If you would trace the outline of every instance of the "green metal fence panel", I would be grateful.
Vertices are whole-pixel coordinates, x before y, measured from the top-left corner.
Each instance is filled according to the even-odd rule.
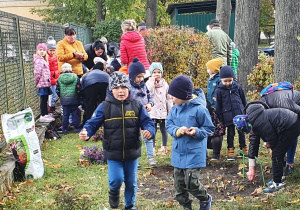
[[[38,117],[40,113],[40,100],[37,94],[38,89],[35,87],[34,80],[34,75],[33,56],[36,52],[36,47],[38,43],[42,43],[47,41],[48,36],[53,36],[57,42],[64,38],[64,26],[56,24],[47,23],[33,20],[15,15],[0,11],[0,115],[7,113],[15,113],[28,107],[32,108],[35,117]],[[72,27],[74,27],[77,33],[77,39],[81,41],[85,44],[92,42],[92,30],[87,27],[79,26],[75,24],[68,24]],[[0,141],[4,140],[2,133],[2,129],[0,124]]]
[[[180,14],[175,16],[176,18],[176,24],[182,26],[180,25],[193,27],[203,32],[206,32],[206,26],[209,24],[210,20],[217,18],[215,14]],[[234,35],[235,17],[235,13],[232,13],[231,15],[230,22],[229,35],[232,40],[234,40]]]

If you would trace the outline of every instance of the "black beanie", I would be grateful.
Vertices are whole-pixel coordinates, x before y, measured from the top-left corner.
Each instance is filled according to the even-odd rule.
[[[136,58],[133,58],[132,62],[129,66],[128,69],[129,67],[128,73],[129,71],[129,77],[130,81],[134,82],[137,75],[141,74],[142,73],[146,73],[144,65],[140,62],[139,62],[138,58],[134,57]]]
[[[234,78],[234,76],[233,69],[229,66],[223,66],[220,71],[219,75],[221,79],[224,78]]]
[[[170,95],[182,100],[188,100],[192,98],[193,84],[190,78],[184,75],[179,75],[172,80],[169,86],[169,88],[168,92]]]
[[[104,67],[103,63],[101,62],[96,63],[93,67],[93,69],[98,69],[103,71]]]
[[[118,71],[121,67],[121,66],[117,59],[115,57],[111,62],[111,66],[115,67],[114,68],[114,71]]]

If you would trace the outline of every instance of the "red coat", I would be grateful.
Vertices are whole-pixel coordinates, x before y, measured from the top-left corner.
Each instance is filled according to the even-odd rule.
[[[146,70],[149,69],[150,65],[147,56],[145,48],[145,42],[143,37],[139,32],[135,31],[131,31],[124,33],[121,37],[120,49],[121,57],[121,61],[123,64],[127,64],[128,67],[130,63],[131,63],[133,58],[137,57],[141,63],[143,63],[144,66]]]
[[[58,78],[60,75],[60,73],[58,69],[58,64],[57,57],[54,55],[50,55],[48,54],[49,57],[48,58],[49,65],[51,76],[51,85],[55,85],[57,82]]]

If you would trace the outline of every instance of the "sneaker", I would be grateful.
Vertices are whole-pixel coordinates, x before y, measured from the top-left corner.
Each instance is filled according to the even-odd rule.
[[[209,160],[213,161],[216,161],[220,159],[220,154],[213,153],[213,155],[211,159]]]
[[[210,210],[211,207],[212,197],[209,193],[208,196],[209,197],[207,201],[201,201],[199,202],[200,206],[200,210]]]
[[[147,159],[149,159],[149,166],[152,167],[156,167],[157,165],[157,163],[155,159],[153,158],[155,157],[151,157]]]
[[[53,117],[49,115],[45,115],[45,117],[52,120],[53,121],[55,121],[55,117],[54,119]]]
[[[281,182],[282,184],[286,184],[286,180],[285,176],[282,176]],[[267,187],[270,187],[273,183],[273,179],[267,183]]]
[[[234,148],[228,148],[228,152],[227,159],[229,161],[234,161],[235,160],[234,153]]]
[[[278,183],[272,182],[274,183],[267,188],[263,190],[263,193],[267,194],[269,193],[273,193],[282,189],[284,189],[284,184],[282,183]]]
[[[44,116],[40,116],[39,122],[40,121],[42,123],[48,123],[53,121],[51,119],[46,117],[46,115]]]
[[[295,168],[290,165],[286,164],[285,171],[284,169],[283,176],[287,176],[291,174],[293,171],[294,169]]]

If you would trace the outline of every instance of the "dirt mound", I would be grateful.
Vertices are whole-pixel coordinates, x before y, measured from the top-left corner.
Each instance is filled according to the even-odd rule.
[[[263,180],[259,165],[256,168],[256,179],[253,183],[248,181],[246,177],[244,182],[243,179],[243,164],[237,163],[242,161],[238,160],[239,161],[230,162],[208,163],[207,167],[201,169],[201,182],[205,187],[207,189],[208,193],[212,195],[214,200],[228,200],[237,199],[240,197],[250,196],[255,189],[263,186]],[[164,200],[166,201],[174,198],[175,192],[173,182],[173,167],[168,165],[163,166],[159,166],[156,168],[147,170],[142,176],[139,176],[139,188],[138,190],[139,194],[148,199],[159,200]],[[270,171],[267,167],[265,170],[264,177],[266,182],[271,180],[272,178]],[[247,167],[244,172],[247,173]]]

